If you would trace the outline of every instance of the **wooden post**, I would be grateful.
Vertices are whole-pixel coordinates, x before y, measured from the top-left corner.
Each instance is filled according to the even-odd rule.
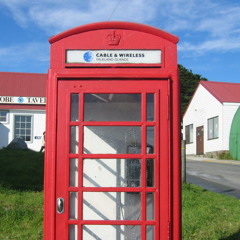
[[[182,183],[186,183],[186,142],[187,141],[183,140],[181,142],[181,156],[182,172]]]

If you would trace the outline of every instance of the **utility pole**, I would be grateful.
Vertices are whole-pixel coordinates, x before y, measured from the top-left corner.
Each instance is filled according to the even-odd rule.
[[[182,171],[182,183],[186,183],[186,142],[185,140],[181,140],[181,161],[182,169],[181,167]]]

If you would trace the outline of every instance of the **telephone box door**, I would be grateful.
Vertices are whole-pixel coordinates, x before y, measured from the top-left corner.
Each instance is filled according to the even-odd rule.
[[[58,81],[57,145],[56,192],[56,240],[94,240],[98,239],[107,240],[156,240],[168,238],[170,196],[169,183],[169,155],[168,144],[169,140],[168,111],[168,80],[149,80],[145,81],[115,80],[80,80],[62,79]]]

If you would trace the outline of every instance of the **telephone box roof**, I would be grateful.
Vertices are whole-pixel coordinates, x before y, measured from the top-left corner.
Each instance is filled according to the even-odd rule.
[[[171,34],[157,28],[156,28],[146,25],[136,23],[126,22],[121,22],[115,21],[113,22],[101,22],[89,24],[81,26],[74,28],[71,29],[61,33],[50,38],[49,41],[51,44],[64,38],[68,37],[72,35],[81,33],[82,32],[90,31],[104,29],[112,29],[116,28],[120,29],[133,30],[140,31],[155,35],[163,38],[174,43],[178,43],[179,39],[177,36]]]

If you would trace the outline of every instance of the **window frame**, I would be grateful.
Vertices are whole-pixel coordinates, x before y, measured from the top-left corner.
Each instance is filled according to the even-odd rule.
[[[13,132],[13,139],[14,139],[19,136],[16,136],[16,117],[30,117],[31,120],[30,125],[31,123],[30,128],[30,133],[29,135],[25,135],[25,137],[28,136],[30,136],[30,140],[29,141],[24,139],[23,140],[28,143],[32,143],[33,141],[33,115],[21,114],[14,114],[13,119],[14,123]],[[21,126],[19,129],[21,130]],[[26,128],[22,128],[25,129],[26,131]],[[20,138],[22,138],[21,135]],[[24,123],[26,123],[25,121]],[[28,127],[27,129],[29,129]]]
[[[219,116],[214,116],[216,117],[208,118],[207,122],[208,126],[207,125],[208,133],[208,140],[212,140],[220,138],[219,137]],[[210,125],[212,129],[212,133],[209,131],[211,130],[210,127]],[[217,133],[216,130],[216,122],[217,124]]]
[[[185,136],[186,144],[189,144],[193,143],[193,124],[189,124],[185,126]]]
[[[5,121],[2,121],[1,118],[2,117],[0,113],[0,117],[0,123],[8,123],[9,121],[9,110],[2,110],[1,108],[0,112],[1,113],[4,112],[6,113],[6,117]]]

